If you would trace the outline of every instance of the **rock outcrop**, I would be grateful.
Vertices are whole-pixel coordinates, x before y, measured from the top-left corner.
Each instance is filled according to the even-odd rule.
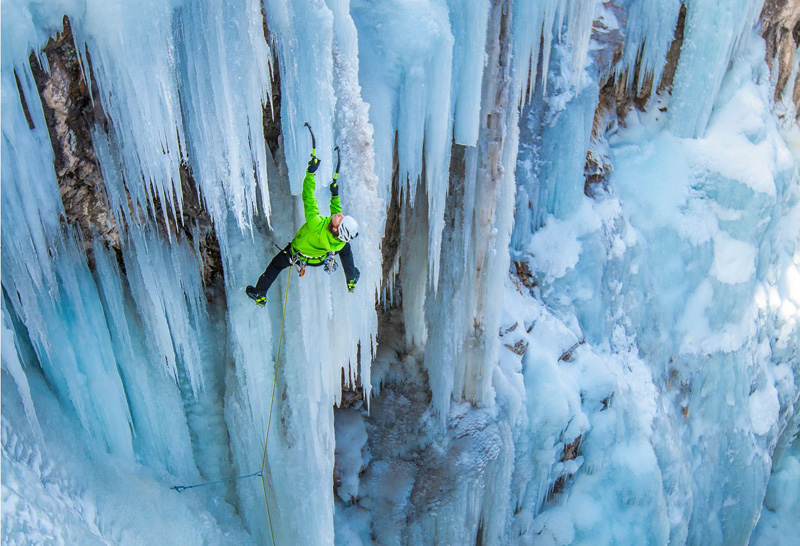
[[[49,41],[43,52],[49,66],[49,72],[42,67],[34,54],[30,54],[30,62],[39,92],[54,154],[54,167],[66,216],[65,221],[78,227],[83,236],[90,265],[93,261],[91,253],[92,239],[97,236],[102,237],[107,244],[117,250],[121,249],[119,228],[109,208],[101,171],[95,155],[91,133],[94,124],[105,125],[105,118],[99,100],[92,100],[89,91],[89,86],[79,62],[69,18],[63,17],[63,31]]]
[[[761,15],[762,26],[761,32],[767,44],[766,60],[772,72],[778,74],[773,98],[777,102],[782,100],[785,92],[789,92],[796,108],[800,111],[800,73],[795,77],[795,81],[790,84],[789,79],[793,72],[795,53],[800,42],[800,3],[794,0],[766,0]]]
[[[88,66],[81,66],[69,19],[64,16],[62,32],[49,40],[41,54],[46,58],[49,70],[45,70],[34,53],[30,54],[30,64],[35,77],[54,154],[54,167],[65,212],[64,222],[77,227],[82,235],[90,267],[95,268],[92,247],[94,239],[101,238],[106,245],[120,253],[126,227],[120,224],[112,212],[106,192],[103,177],[94,148],[92,130],[108,131],[108,122],[98,96],[91,96],[90,89],[96,93],[97,85],[92,81],[91,60],[87,55]],[[189,165],[181,165],[180,173],[183,208],[182,219],[154,218],[154,223],[166,233],[166,222],[177,223],[179,236],[192,240],[199,237],[197,244],[204,270],[203,279],[207,288],[224,286],[223,269],[219,245],[211,219],[200,197]],[[277,147],[281,123],[268,120],[265,112],[265,125],[270,127],[268,142]],[[272,100],[279,118],[280,92]],[[153,210],[162,210],[157,205]]]

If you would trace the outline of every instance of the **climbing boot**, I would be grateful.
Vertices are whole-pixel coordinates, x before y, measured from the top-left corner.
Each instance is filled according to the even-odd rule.
[[[353,278],[347,281],[347,284],[348,292],[354,292],[357,283],[360,277],[360,272],[356,267],[355,272]]]
[[[247,296],[253,300],[259,307],[264,307],[266,302],[266,294],[259,293],[252,285],[248,285],[245,290]]]

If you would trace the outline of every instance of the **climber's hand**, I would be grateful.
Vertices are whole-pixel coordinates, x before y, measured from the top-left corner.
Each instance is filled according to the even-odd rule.
[[[307,173],[315,173],[317,170],[320,163],[320,159],[315,156],[312,156],[308,163]]]

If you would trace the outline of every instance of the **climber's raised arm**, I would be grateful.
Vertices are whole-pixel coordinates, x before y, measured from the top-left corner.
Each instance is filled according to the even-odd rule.
[[[306,174],[303,182],[302,197],[304,208],[305,221],[307,222],[317,218],[319,214],[318,204],[315,195],[315,173],[321,161],[317,157],[312,156],[308,163]]]
[[[331,215],[340,214],[342,213],[342,209],[340,201],[338,183],[337,177],[338,173],[336,173],[333,180],[329,186],[331,193],[330,209]]]

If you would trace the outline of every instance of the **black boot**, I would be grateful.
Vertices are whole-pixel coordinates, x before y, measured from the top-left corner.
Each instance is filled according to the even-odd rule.
[[[248,285],[245,290],[247,296],[251,298],[259,307],[264,307],[266,302],[266,294],[259,293],[252,285]]]
[[[355,271],[353,276],[349,281],[348,279],[347,284],[348,292],[354,292],[357,283],[360,277],[360,272],[357,268],[353,267]]]

